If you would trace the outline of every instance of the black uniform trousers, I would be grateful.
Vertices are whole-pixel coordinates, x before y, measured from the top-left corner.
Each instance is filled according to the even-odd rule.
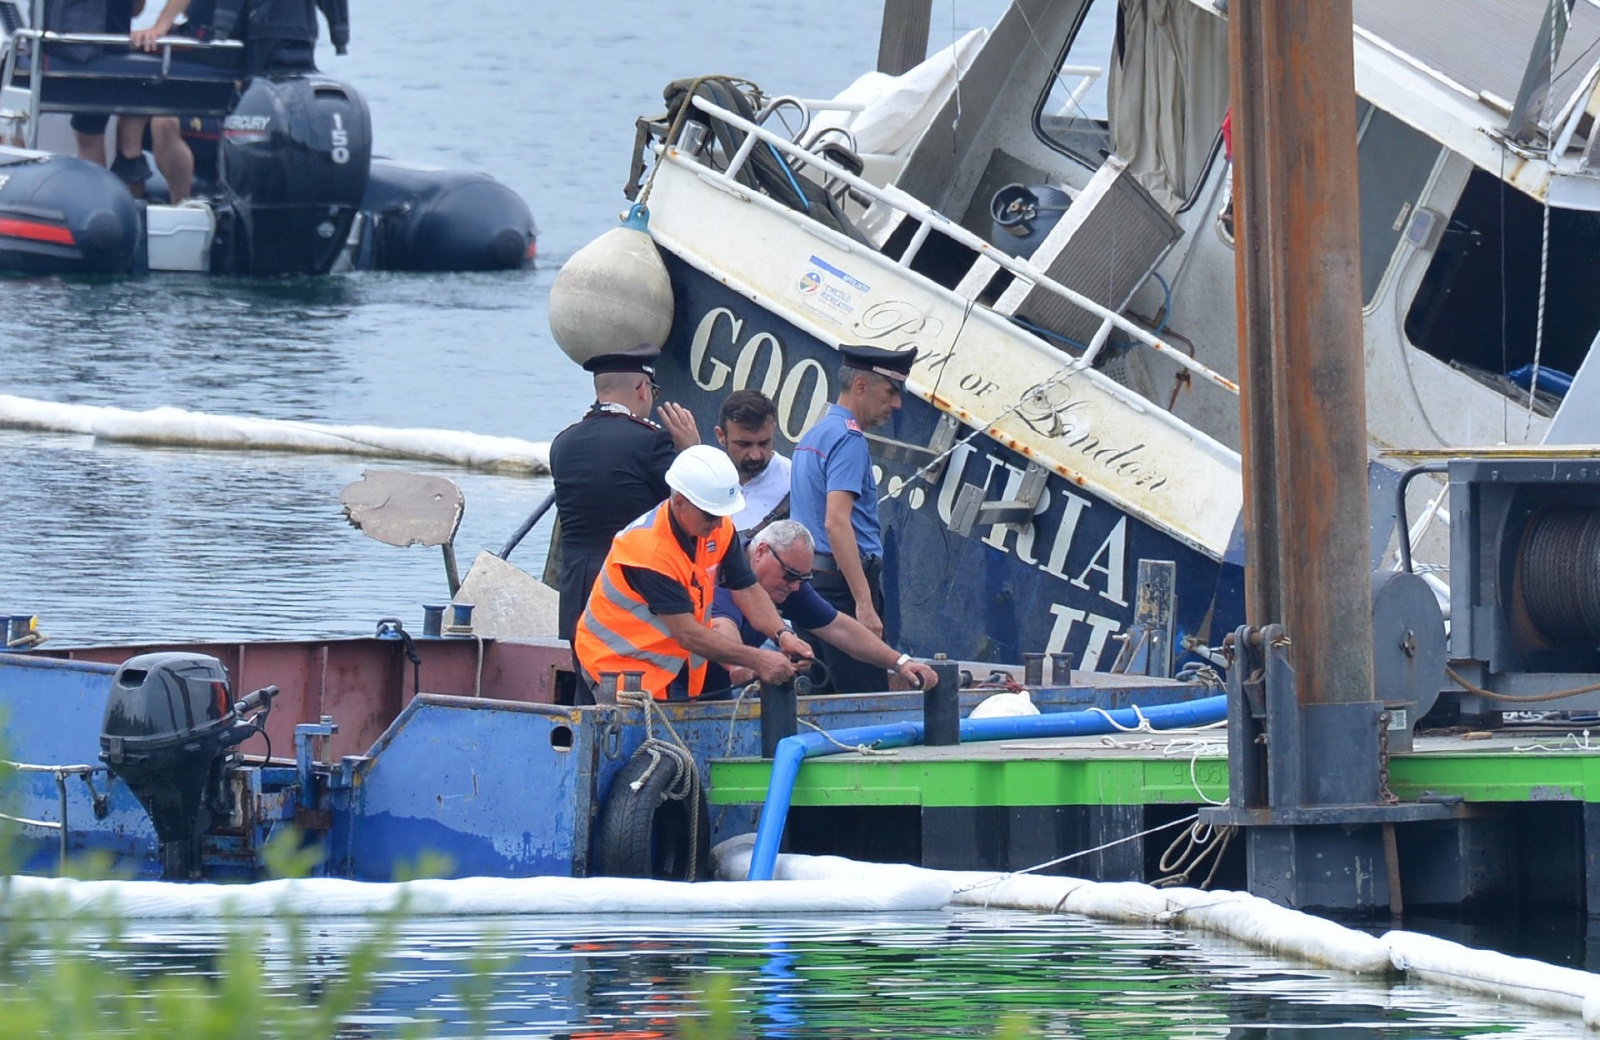
[[[807,634],[808,640],[828,672],[828,681],[819,692],[850,693],[876,692],[888,689],[888,674],[883,667],[862,662],[830,644]],[[835,570],[815,569],[812,584],[817,593],[837,609],[852,617],[856,616],[854,597],[842,574]],[[884,607],[884,599],[881,586],[882,557],[873,556],[863,560],[863,571],[870,589],[874,609],[882,618]]]

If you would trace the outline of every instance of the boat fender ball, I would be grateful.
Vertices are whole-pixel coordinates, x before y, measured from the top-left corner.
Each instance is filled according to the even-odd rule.
[[[658,350],[664,345],[672,325],[674,308],[671,284],[663,261],[648,233],[625,226],[610,230],[575,253],[559,271],[549,292],[548,313],[552,335],[565,354],[579,364],[602,354],[634,352],[644,343]]]
[[[1021,692],[1007,692],[994,694],[986,698],[973,708],[968,717],[972,719],[1028,716],[1041,714],[1025,690]]]

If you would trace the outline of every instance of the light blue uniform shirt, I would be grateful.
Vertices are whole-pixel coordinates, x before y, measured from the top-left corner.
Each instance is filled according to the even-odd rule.
[[[849,410],[836,404],[831,406],[826,416],[802,436],[793,456],[791,474],[791,517],[806,526],[813,535],[819,552],[833,553],[824,524],[828,492],[847,491],[857,496],[850,516],[859,552],[863,557],[881,556],[883,551],[878,511],[878,491],[865,435]]]

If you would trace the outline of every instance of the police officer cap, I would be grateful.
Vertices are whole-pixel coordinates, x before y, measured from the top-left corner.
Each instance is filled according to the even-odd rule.
[[[587,371],[596,375],[607,373],[639,373],[645,375],[653,380],[655,373],[654,364],[656,357],[634,354],[614,353],[595,356],[583,362],[582,367]]]
[[[898,382],[903,382],[908,376],[917,355],[917,347],[895,350],[867,345],[841,344],[839,351],[844,361],[853,367],[874,372]]]

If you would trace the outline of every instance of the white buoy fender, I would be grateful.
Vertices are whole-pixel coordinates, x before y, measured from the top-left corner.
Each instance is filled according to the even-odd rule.
[[[986,698],[973,708],[969,715],[972,719],[1036,715],[1041,714],[1026,691],[998,693]]]
[[[670,332],[674,311],[673,296],[666,267],[641,221],[632,220],[607,232],[574,254],[557,274],[550,291],[548,313],[552,335],[565,354],[580,364],[597,355],[621,353],[658,354]]]

